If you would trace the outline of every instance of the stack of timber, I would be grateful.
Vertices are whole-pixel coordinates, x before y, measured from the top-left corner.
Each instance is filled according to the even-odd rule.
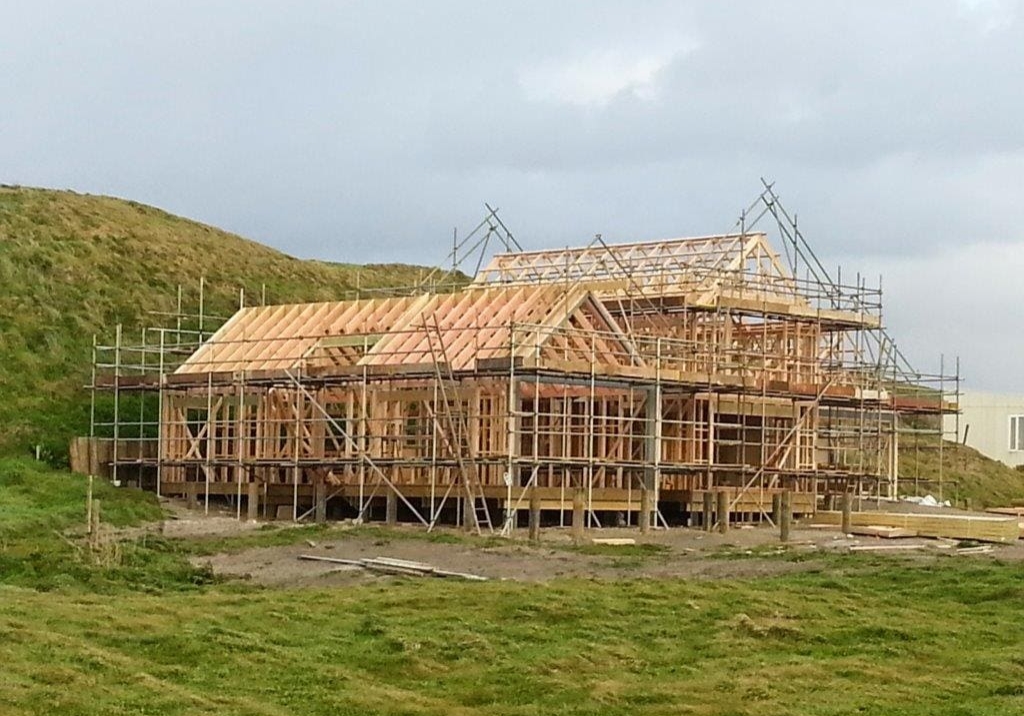
[[[1012,506],[1014,507],[990,508],[985,511],[989,513],[1007,516],[1014,516],[1018,521],[1018,525],[1021,531],[1021,537],[1024,538],[1024,507],[1020,506]]]
[[[1020,529],[1016,518],[992,515],[865,512],[858,512],[851,515],[852,526],[894,527],[913,532],[922,537],[969,539],[988,542],[1007,543],[1016,541],[1020,536]],[[812,520],[817,524],[841,525],[842,513],[838,511],[819,511]]]

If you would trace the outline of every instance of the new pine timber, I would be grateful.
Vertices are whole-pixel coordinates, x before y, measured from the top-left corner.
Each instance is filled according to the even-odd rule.
[[[426,525],[502,510],[507,528],[516,528],[516,510],[529,511],[533,535],[544,512],[559,512],[563,524],[582,506],[589,524],[613,524],[624,515],[645,528],[671,521],[712,524],[716,493],[718,524],[768,519],[772,512],[812,514],[820,496],[857,491],[894,496],[903,416],[940,416],[954,408],[941,392],[920,385],[868,348],[881,314],[880,296],[862,286],[825,285],[794,275],[761,232],[498,255],[467,287],[457,291],[318,303],[242,308],[187,357],[168,349],[143,370],[108,367],[97,372],[95,388],[157,394],[159,439],[119,442],[107,452],[84,444],[75,453],[156,475],[162,494],[246,497],[248,518],[291,503],[293,514],[383,516],[391,523],[414,513]]]

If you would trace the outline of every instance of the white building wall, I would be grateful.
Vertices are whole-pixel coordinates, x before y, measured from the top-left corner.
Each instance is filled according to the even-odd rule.
[[[1010,416],[1024,416],[1024,396],[974,392],[961,393],[959,405],[960,409],[958,442],[963,443],[966,431],[966,444],[987,456],[1013,466],[1024,464],[1024,449],[1011,451],[1010,430]],[[956,425],[956,416],[947,416],[945,427],[947,434],[952,434]]]

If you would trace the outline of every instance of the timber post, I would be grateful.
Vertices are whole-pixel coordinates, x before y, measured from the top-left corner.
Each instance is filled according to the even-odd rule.
[[[314,484],[315,520],[316,524],[322,524],[326,523],[326,483],[322,480],[317,480]]]
[[[260,483],[254,480],[247,484],[247,519],[250,521],[256,521],[259,516],[259,501]]]
[[[852,533],[852,496],[848,491],[844,491],[841,496],[841,507],[842,511],[841,524],[841,530],[844,535]]]
[[[789,489],[785,489],[782,493],[781,498],[781,514],[779,522],[780,538],[780,542],[788,542],[790,538],[790,534],[792,517],[792,494]]]
[[[393,526],[397,525],[397,520],[398,502],[396,493],[393,489],[387,490],[386,499],[386,524],[389,526]]]
[[[185,486],[186,504],[187,508],[191,510],[198,509],[198,482],[186,482]]]
[[[729,501],[729,495],[727,491],[720,489],[717,493],[717,511],[718,531],[723,534],[727,533],[729,529],[729,520],[730,516]]]
[[[582,487],[577,487],[574,491],[573,495],[572,510],[572,535],[574,544],[578,545],[582,543],[584,535],[584,516],[585,494]]]
[[[638,518],[638,525],[641,533],[647,533],[650,528],[651,504],[651,490],[645,485],[641,492],[641,501],[640,510]]]
[[[541,509],[540,496],[537,488],[535,486],[530,488],[529,511],[529,530],[528,532],[529,540],[534,543],[539,543],[540,539],[540,523]]]

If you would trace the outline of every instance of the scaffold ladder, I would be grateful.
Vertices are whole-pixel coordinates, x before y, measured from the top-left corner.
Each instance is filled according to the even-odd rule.
[[[450,446],[458,465],[466,500],[467,511],[471,510],[474,530],[481,535],[484,530],[493,534],[493,527],[485,496],[478,476],[467,416],[458,393],[458,385],[451,367],[436,316],[432,316],[433,322],[431,327],[424,318],[425,331],[439,389],[441,406],[445,419],[443,425],[449,433],[446,439]]]

